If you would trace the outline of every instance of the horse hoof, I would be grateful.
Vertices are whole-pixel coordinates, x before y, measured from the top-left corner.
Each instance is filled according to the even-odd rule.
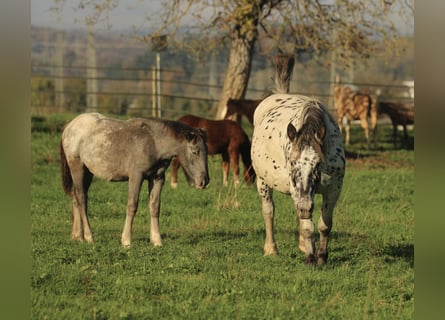
[[[319,255],[317,260],[317,264],[318,266],[322,266],[326,264],[328,259],[327,254],[326,252],[325,254]]]
[[[177,182],[173,183],[170,184],[172,189],[177,189],[177,184],[178,186]]]
[[[162,245],[162,244],[161,240],[152,240],[150,241],[154,247],[161,247]]]
[[[305,264],[308,265],[310,265],[315,266],[316,262],[315,256],[312,254],[308,256],[307,256],[305,260]]]
[[[72,234],[71,237],[72,240],[83,242],[84,240],[83,236],[81,235],[76,235]]]
[[[131,242],[127,240],[123,240],[122,238],[121,243],[122,247],[126,248],[130,248],[131,246]]]
[[[277,250],[276,245],[273,245],[269,246],[265,246],[264,249],[264,256],[276,255],[278,254]]]

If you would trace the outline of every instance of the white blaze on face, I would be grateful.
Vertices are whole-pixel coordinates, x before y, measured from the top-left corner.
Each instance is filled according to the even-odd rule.
[[[297,184],[297,187],[299,190],[308,190],[309,186],[309,177],[311,176],[315,166],[319,161],[319,156],[312,147],[308,148],[305,148],[301,154],[299,159],[296,164],[299,169],[301,178]]]

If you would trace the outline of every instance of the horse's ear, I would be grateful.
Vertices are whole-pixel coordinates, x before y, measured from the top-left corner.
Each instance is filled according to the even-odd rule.
[[[287,134],[290,140],[293,141],[297,138],[298,134],[298,133],[295,127],[292,123],[289,123],[287,129]]]
[[[207,141],[207,132],[206,128],[198,128],[199,133],[205,142]]]

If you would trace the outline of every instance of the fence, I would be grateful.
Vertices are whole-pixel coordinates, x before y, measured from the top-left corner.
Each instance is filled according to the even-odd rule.
[[[168,118],[176,118],[186,113],[195,113],[203,116],[214,117],[218,99],[223,85],[210,84],[208,77],[202,77],[202,81],[194,82],[177,74],[175,70],[161,69],[162,78],[160,82],[161,92],[156,92],[155,85],[156,77],[153,69],[100,67],[95,69],[94,73],[89,72],[89,67],[73,66],[38,65],[34,64],[31,71],[31,109],[33,114],[39,114],[51,112],[73,112],[96,111],[117,114],[139,116],[152,115],[156,106],[155,97],[160,96],[162,103],[162,116]],[[378,95],[381,100],[412,102],[414,84],[406,83],[392,85],[367,83],[352,83],[362,90]],[[296,79],[291,82],[291,92],[293,87],[299,88],[297,93],[315,97],[328,104],[332,110],[331,100],[332,83],[328,81],[311,81]],[[252,72],[250,83],[256,84],[260,83],[259,87],[248,87],[246,98],[259,98],[266,93],[272,71],[265,70],[268,75]],[[88,101],[89,97],[94,97],[94,106]],[[95,87],[87,84],[92,81],[96,82]]]

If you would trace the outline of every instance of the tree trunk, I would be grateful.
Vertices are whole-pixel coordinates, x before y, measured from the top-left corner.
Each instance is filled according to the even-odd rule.
[[[256,36],[250,39],[246,39],[235,37],[232,39],[230,52],[229,63],[225,77],[224,84],[218,105],[216,119],[222,119],[226,112],[226,103],[229,98],[238,99],[244,98],[247,88],[251,70],[251,64],[254,44],[256,40]]]
[[[242,34],[237,29],[233,32],[229,59],[229,63],[225,77],[224,84],[218,105],[216,117],[218,119],[223,119],[226,112],[226,103],[229,98],[238,99],[244,98],[247,88],[251,70],[251,67],[254,45],[257,39],[257,32],[256,28]],[[237,114],[237,121],[240,122],[241,116]]]

